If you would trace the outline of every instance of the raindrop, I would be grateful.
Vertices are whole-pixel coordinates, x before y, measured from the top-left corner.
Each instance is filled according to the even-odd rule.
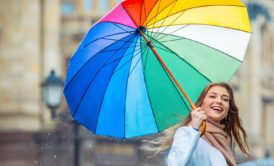
[[[92,148],[93,146],[90,142],[88,145],[89,148]]]
[[[52,156],[55,158],[57,158],[57,155]]]
[[[36,165],[39,163],[37,162],[39,161],[35,160],[32,162]]]

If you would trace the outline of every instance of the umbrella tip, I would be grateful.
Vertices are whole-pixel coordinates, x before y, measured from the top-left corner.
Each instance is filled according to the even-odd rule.
[[[140,26],[139,25],[138,30],[143,32],[144,34],[146,32],[146,28],[144,26]]]

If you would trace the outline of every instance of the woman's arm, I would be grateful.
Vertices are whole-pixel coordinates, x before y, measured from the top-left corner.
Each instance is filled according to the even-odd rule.
[[[185,126],[180,128],[175,132],[174,139],[168,157],[168,165],[171,166],[185,166],[189,161],[196,147],[200,137],[200,132],[196,130],[189,126]]]

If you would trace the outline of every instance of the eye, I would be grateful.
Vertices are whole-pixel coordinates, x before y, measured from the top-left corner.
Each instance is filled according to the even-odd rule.
[[[216,98],[216,95],[209,95],[209,98]]]
[[[226,97],[222,99],[226,102],[229,102],[229,98]]]

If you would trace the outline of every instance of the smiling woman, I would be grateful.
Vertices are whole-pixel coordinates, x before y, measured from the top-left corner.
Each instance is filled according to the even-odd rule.
[[[206,95],[202,104],[202,110],[204,110],[208,118],[209,118],[217,122],[220,122],[227,117],[229,109],[229,100],[230,96],[226,88],[225,88],[221,86],[212,86],[214,87],[210,88]]]
[[[182,123],[175,127],[176,128],[173,133],[162,137],[153,142],[160,145],[155,149],[156,153],[171,147],[168,157],[168,166],[182,166],[187,165],[196,166],[200,165],[211,166],[218,166],[223,165],[235,166],[236,162],[231,149],[230,150],[231,145],[235,142],[243,153],[249,156],[247,142],[246,140],[247,136],[239,116],[239,111],[235,103],[232,88],[226,83],[212,83],[205,88],[200,95],[196,103],[197,108],[191,111],[191,113]],[[199,129],[203,121],[206,121],[206,131],[204,135],[201,135]]]

